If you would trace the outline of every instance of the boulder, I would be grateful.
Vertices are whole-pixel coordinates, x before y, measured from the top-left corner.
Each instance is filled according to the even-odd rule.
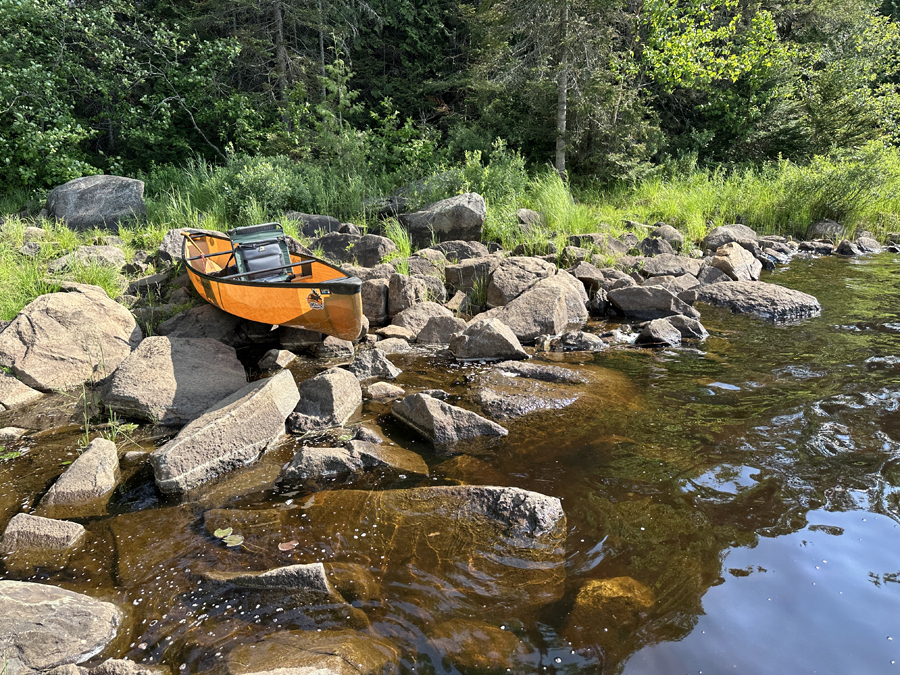
[[[700,341],[704,340],[709,336],[708,332],[702,324],[698,320],[681,315],[676,315],[665,319],[680,332],[682,339],[688,339]]]
[[[234,349],[216,340],[153,336],[145,339],[139,346],[116,370],[103,392],[103,404],[122,416],[170,426],[180,426],[190,422],[221,401],[246,386],[246,375]]]
[[[377,348],[385,354],[387,355],[397,353],[402,353],[409,352],[411,348],[408,339],[396,337],[397,338],[388,338],[383,340],[379,340],[376,344]]]
[[[846,239],[840,241],[834,251],[835,255],[848,256],[856,256],[861,254],[860,248],[854,243]]]
[[[711,284],[723,282],[729,282],[733,280],[721,270],[712,266],[704,266],[696,277],[701,286]]]
[[[749,227],[739,224],[730,224],[717,227],[710,231],[703,240],[702,244],[703,250],[715,251],[725,244],[742,240],[758,240],[757,233]]]
[[[393,317],[427,299],[427,285],[422,279],[396,273],[389,278],[388,295],[388,316]]]
[[[448,265],[448,260],[440,250],[430,249],[423,249],[410,256],[407,260],[411,274],[426,276],[434,276],[440,279],[444,279],[444,268]]]
[[[399,338],[408,342],[414,341],[416,335],[410,330],[401,326],[393,325],[388,325],[375,331],[376,335],[383,340],[394,338]]]
[[[377,399],[382,400],[398,398],[405,395],[405,390],[398,386],[385,382],[376,382],[363,387],[363,397],[369,399]]]
[[[660,276],[679,276],[687,274],[697,276],[703,266],[703,260],[670,254],[662,254],[646,261],[642,269],[643,273],[651,277]]]
[[[788,322],[819,315],[821,307],[815,297],[799,291],[764,282],[738,281],[739,282],[721,283],[703,286],[696,291],[696,301],[727,308],[736,313],[747,313],[779,323]]]
[[[389,280],[382,278],[377,278],[364,281],[361,286],[361,297],[363,309],[363,313],[369,320],[371,326],[384,326],[389,320],[388,309],[389,287]]]
[[[528,355],[521,345],[520,341],[508,326],[495,318],[475,322],[459,334],[450,339],[449,349],[457,360],[527,359]]]
[[[351,373],[341,368],[332,368],[299,384],[299,400],[293,412],[288,418],[288,428],[293,433],[303,433],[313,430],[319,430],[343,425],[362,403],[362,391],[358,379]]]
[[[394,473],[428,475],[429,471],[422,457],[415,453],[395,446],[383,445],[361,441],[349,441],[347,448],[319,448],[305,447],[300,449],[282,470],[279,480],[284,483],[300,484],[321,483],[326,480],[345,477],[371,469],[390,470]]]
[[[833,220],[825,219],[808,226],[805,236],[809,240],[826,239],[836,241],[842,238],[846,235],[846,230],[843,225]]]
[[[534,341],[540,335],[560,333],[568,326],[567,293],[559,287],[545,287],[530,289],[504,307],[492,310],[497,313],[492,316],[508,326],[519,341],[524,343]]]
[[[16,378],[1,371],[0,372],[0,405],[5,409],[11,409],[25,405],[34,401],[41,397],[42,393],[25,385]]]
[[[98,228],[116,232],[120,222],[143,220],[146,216],[146,206],[143,198],[144,186],[143,181],[111,175],[97,175],[74,179],[50,191],[45,207],[49,217],[65,222],[70,229],[80,231]]]
[[[423,328],[416,336],[416,342],[427,344],[438,344],[442,345],[449,344],[454,336],[466,330],[466,321],[452,316],[436,316],[429,319]]]
[[[882,248],[878,241],[869,236],[861,236],[856,239],[854,243],[860,251],[862,253],[881,253]]]
[[[99,654],[117,635],[125,620],[123,612],[113,604],[96,600],[86,596],[49,585],[27,582],[0,580],[0,651],[3,655],[5,675],[22,675],[48,670],[61,665],[82,663]]]
[[[113,246],[81,246],[73,252],[50,262],[48,266],[48,272],[55,274],[71,269],[93,265],[109,267],[118,271],[126,265],[125,255],[120,248]]]
[[[528,226],[522,229],[527,232],[536,227],[543,227],[546,223],[544,216],[539,212],[526,208],[519,208],[516,213],[517,219],[520,225]]]
[[[450,288],[466,293],[479,289],[484,292],[493,273],[501,264],[501,259],[495,256],[466,259],[456,264],[447,266],[444,271],[447,284]]]
[[[643,326],[634,344],[642,346],[661,347],[673,347],[681,345],[681,333],[676,327],[671,324],[667,318],[661,318],[650,321]]]
[[[418,252],[420,255],[423,251],[432,250],[442,253],[448,261],[455,263],[465,260],[486,257],[491,255],[486,246],[477,240],[453,240],[449,241],[444,241]]]
[[[583,324],[589,316],[588,308],[589,298],[583,284],[567,272],[561,270],[554,274],[535,283],[532,289],[549,288],[558,288],[564,293],[567,312],[568,324],[573,325]]]
[[[83,542],[86,532],[85,528],[78,523],[19,513],[10,520],[0,540],[0,554],[4,555],[25,553],[38,556],[47,552],[57,553],[69,550]]]
[[[269,371],[281,369],[288,367],[297,358],[295,354],[287,350],[271,349],[265,353],[258,363],[258,366],[261,371]]]
[[[324,257],[339,263],[350,262],[353,260],[352,248],[360,241],[361,237],[358,235],[336,232],[332,232],[316,238],[312,241],[311,246],[313,250],[321,249]]]
[[[486,206],[483,198],[478,193],[466,193],[437,202],[420,211],[399,216],[400,222],[408,230],[413,244],[418,248],[428,247],[434,241],[442,242],[459,240],[470,241],[480,241],[486,216]]]
[[[647,237],[638,243],[637,247],[642,256],[649,257],[668,254],[670,255],[674,254],[674,250],[670,244],[665,239],[653,237]]]
[[[583,285],[589,296],[597,291],[605,281],[605,277],[602,271],[593,264],[586,262],[582,262],[577,265],[567,270],[567,272],[580,281]]]
[[[448,317],[453,318],[453,313],[438,303],[430,302],[421,302],[404,310],[393,317],[392,324],[398,326],[408,329],[413,335],[417,336],[424,328],[432,318],[439,317]]]
[[[815,255],[831,255],[835,248],[833,243],[827,240],[813,240],[801,242],[798,247],[798,251],[803,252],[811,253]]]
[[[51,517],[82,518],[105,515],[107,501],[117,486],[120,476],[120,472],[117,447],[114,442],[100,438],[92,441],[80,456],[76,458],[42,498],[36,511],[38,515]]]
[[[245,321],[239,317],[225,312],[210,304],[205,304],[198,307],[194,307],[179,313],[160,324],[157,328],[159,335],[175,338],[205,338],[217,340],[229,346],[234,346],[240,343],[242,338],[238,332],[239,327]]]
[[[351,255],[357,262],[361,266],[369,268],[374,267],[383,261],[385,257],[397,250],[396,244],[391,240],[385,237],[371,234],[367,234],[356,241],[352,246]]]
[[[165,493],[184,493],[239,467],[255,461],[260,453],[274,446],[284,434],[286,419],[301,397],[290,371],[281,371],[272,377],[254,382],[236,392],[187,425],[177,436],[149,455],[158,487]]]
[[[393,404],[391,414],[397,419],[419,433],[439,448],[449,447],[461,441],[470,440],[485,436],[505,436],[509,433],[503,427],[472,412],[449,404],[424,394],[412,394]]]
[[[310,237],[316,237],[322,234],[339,231],[341,227],[340,221],[336,218],[324,215],[308,214],[295,211],[287,211],[284,215],[285,218],[296,221],[300,224],[299,229],[303,236]]]
[[[681,300],[668,290],[658,286],[642,287],[630,286],[611,290],[607,294],[609,301],[623,314],[628,317],[643,320],[651,320],[681,314],[694,318],[699,318],[699,312]]]
[[[500,363],[494,368],[479,375],[476,381],[475,398],[488,415],[496,419],[512,419],[540,411],[563,409],[577,401],[581,393],[580,388],[572,385],[584,385],[588,380],[574,371],[556,366],[529,362],[525,363],[512,361]]]
[[[561,352],[581,351],[592,352],[604,350],[608,348],[608,344],[602,339],[596,335],[581,331],[568,331],[561,335],[538,341],[538,347],[539,351]]]
[[[447,292],[442,279],[437,276],[429,275],[414,275],[414,278],[418,279],[425,284],[425,298],[426,300],[443,304],[447,302]]]
[[[353,359],[355,352],[354,346],[352,342],[332,336],[326,336],[323,341],[317,344],[312,348],[315,355],[319,358],[348,360]]]
[[[346,369],[359,380],[364,380],[372,378],[394,379],[403,372],[386,357],[385,352],[377,347],[361,351]]]
[[[657,223],[655,229],[650,232],[649,237],[654,238],[660,238],[665,240],[675,249],[680,249],[684,241],[683,235],[676,228],[664,223]]]
[[[107,378],[141,341],[142,333],[131,313],[126,308],[111,300],[99,287],[74,284],[69,292],[51,293],[40,296],[26,306],[0,335],[0,365],[9,368],[25,385],[41,391],[50,391],[75,387],[85,382],[98,382]]]
[[[679,276],[666,276],[652,277],[645,281],[641,286],[659,286],[665,288],[677,296],[682,292],[690,290],[699,286],[698,278],[690,274],[684,274]]]
[[[758,280],[762,265],[755,257],[742,246],[735,242],[731,242],[718,248],[710,262],[711,266],[717,268],[736,281],[753,281]]]
[[[487,307],[495,307],[504,306],[517,297],[539,280],[554,275],[556,271],[556,266],[537,258],[525,257],[514,257],[503,260],[491,275],[487,287]]]

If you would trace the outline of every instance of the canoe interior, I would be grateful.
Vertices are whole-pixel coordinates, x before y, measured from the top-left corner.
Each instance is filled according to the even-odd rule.
[[[230,274],[235,261],[230,257],[233,247],[229,237],[196,233],[184,238],[182,256],[195,289],[206,300],[222,310],[245,319],[271,325],[297,326],[347,340],[357,339],[362,329],[363,318],[359,278],[348,277],[339,269],[319,259],[290,254],[292,263],[302,263],[291,268],[296,275],[292,280],[271,282],[221,278]]]

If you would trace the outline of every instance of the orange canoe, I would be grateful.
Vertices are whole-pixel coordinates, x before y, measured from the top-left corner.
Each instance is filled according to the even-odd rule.
[[[194,287],[201,296],[215,306],[231,314],[260,323],[301,327],[347,340],[356,340],[361,334],[363,318],[359,278],[346,276],[340,269],[316,258],[299,256],[289,253],[280,224],[270,223],[233,230],[226,235],[203,233],[184,233],[182,257]]]

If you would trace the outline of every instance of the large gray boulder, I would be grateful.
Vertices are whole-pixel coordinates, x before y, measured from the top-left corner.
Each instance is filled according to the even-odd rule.
[[[681,332],[670,322],[668,318],[661,318],[650,321],[642,327],[641,331],[636,340],[635,344],[643,346],[658,347],[675,347],[680,345],[682,337]]]
[[[447,345],[454,336],[466,330],[466,321],[452,316],[435,316],[430,319],[416,336],[416,341],[425,344]]]
[[[456,359],[460,360],[527,359],[528,355],[516,336],[508,326],[495,318],[476,322],[451,339],[449,347]]]
[[[314,237],[331,232],[338,232],[341,227],[341,223],[338,219],[331,216],[314,214],[307,214],[295,211],[287,211],[284,215],[285,218],[296,221],[300,224],[298,229],[300,230],[301,234],[307,237]]]
[[[364,281],[361,286],[361,296],[363,312],[372,327],[385,326],[389,321],[388,309],[389,281],[383,278],[375,278]]]
[[[490,253],[485,245],[477,240],[466,241],[462,240],[453,240],[449,241],[443,241],[429,248],[443,254],[448,261],[456,263],[460,262],[464,260],[489,256]]]
[[[564,270],[560,270],[554,274],[535,283],[532,289],[547,288],[558,288],[564,293],[569,325],[579,325],[585,322],[589,316],[588,308],[589,298],[584,286],[579,280]]]
[[[409,232],[413,244],[418,248],[428,247],[433,240],[440,242],[457,240],[480,241],[486,216],[486,207],[483,197],[476,193],[466,193],[437,202],[420,211],[400,216],[400,222]]]
[[[660,286],[630,286],[611,290],[607,294],[609,301],[623,314],[628,317],[643,320],[651,320],[681,314],[694,318],[699,318],[699,312],[681,300],[668,290]]]
[[[845,228],[842,224],[830,219],[825,219],[812,224],[808,227],[805,235],[807,240],[828,239],[834,241],[839,240],[845,236],[847,232]]]
[[[69,521],[59,520],[22,513],[18,513],[11,520],[7,526],[0,541],[0,554],[30,553],[51,551],[56,552],[66,551],[83,542],[86,531],[82,525]]]
[[[556,271],[556,266],[539,258],[525,257],[511,257],[501,262],[498,268],[493,271],[487,286],[487,305],[492,308],[506,305],[533,285],[539,280],[554,275]]]
[[[143,198],[144,186],[143,181],[116,176],[100,175],[75,179],[55,188],[49,193],[45,208],[51,218],[64,221],[69,228],[78,231],[99,228],[117,232],[119,223],[134,220],[143,220],[146,216],[146,206]]]
[[[495,256],[465,259],[456,264],[446,266],[444,271],[447,284],[450,288],[467,293],[478,288],[485,292],[491,276],[501,263],[501,259]]]
[[[269,378],[253,382],[222,401],[182,429],[177,436],[149,455],[158,487],[165,493],[184,493],[257,459],[261,453],[275,445],[285,433],[285,421],[299,400],[298,389],[290,372],[285,370]]]
[[[361,239],[360,235],[335,232],[331,232],[313,240],[311,246],[312,250],[321,249],[325,257],[340,263],[347,262],[351,262],[354,258],[352,249]]]
[[[9,368],[25,385],[44,392],[76,387],[85,382],[98,382],[107,378],[141,341],[142,333],[131,313],[124,307],[110,299],[100,287],[73,284],[69,292],[53,293],[40,296],[26,306],[0,335],[0,365]]]
[[[371,234],[367,234],[356,241],[353,245],[351,251],[351,256],[356,260],[358,264],[364,267],[370,268],[374,267],[383,261],[385,257],[397,250],[396,244],[391,240],[385,237]]]
[[[503,307],[491,311],[497,313],[488,318],[495,318],[508,326],[519,341],[525,343],[534,341],[540,335],[552,335],[562,332],[567,327],[569,314],[566,300],[567,296],[566,292],[556,286],[530,289]]]
[[[704,250],[715,251],[724,245],[733,242],[738,242],[742,240],[758,240],[758,235],[754,230],[742,224],[731,224],[717,227],[710,231],[703,240],[703,246]]]
[[[720,283],[703,286],[696,291],[696,301],[730,309],[733,313],[747,313],[779,323],[788,322],[819,315],[821,311],[821,306],[815,297],[803,292],[764,282],[739,281],[727,283]]]
[[[680,276],[686,274],[697,276],[703,266],[702,260],[670,254],[662,254],[649,259],[645,263],[642,269],[643,273],[651,277],[660,276]]]
[[[395,316],[392,321],[392,325],[398,326],[408,329],[415,337],[421,332],[432,318],[437,317],[453,317],[453,313],[448,309],[437,303],[428,301],[419,303],[406,309]]]
[[[2,580],[0,584],[0,654],[3,654],[4,675],[23,675],[46,671],[58,666],[81,663],[99,654],[116,636],[125,619],[125,615],[116,605],[52,586],[36,583]]]
[[[305,447],[300,449],[282,470],[279,481],[287,483],[306,484],[320,484],[327,480],[343,478],[372,469],[390,470],[394,473],[428,475],[428,468],[421,456],[413,452],[395,446],[383,445],[361,441],[351,441],[346,448],[326,447]]]
[[[11,409],[25,405],[39,399],[43,394],[36,390],[29,387],[14,377],[0,371],[0,406],[6,409]]]
[[[77,457],[43,497],[36,511],[38,515],[52,517],[81,518],[106,514],[106,502],[117,486],[120,476],[120,472],[117,447],[115,443],[109,440],[98,438],[92,441],[81,455]]]
[[[451,405],[422,393],[410,395],[392,405],[391,413],[394,417],[413,429],[440,448],[451,446],[458,442],[486,436],[505,436],[509,433],[503,427],[473,412]]]
[[[718,248],[710,262],[711,266],[716,268],[723,272],[735,281],[757,281],[763,266],[756,257],[737,242],[731,242]]]
[[[181,426],[194,420],[207,410],[246,385],[246,375],[234,349],[214,339],[198,339],[155,336],[146,338],[132,354],[122,362],[111,378],[103,393],[104,405],[122,416],[170,426]]]
[[[393,317],[427,299],[428,288],[424,279],[396,273],[390,277],[388,284],[388,316]]]
[[[332,368],[299,384],[299,399],[292,414],[288,417],[288,428],[293,433],[303,433],[314,430],[319,430],[342,425],[354,414],[362,402],[362,389],[356,376],[341,368]]]
[[[372,378],[388,379],[393,380],[401,374],[402,370],[393,365],[384,352],[377,348],[377,342],[375,348],[361,351],[352,362],[344,367],[359,380],[364,380]]]

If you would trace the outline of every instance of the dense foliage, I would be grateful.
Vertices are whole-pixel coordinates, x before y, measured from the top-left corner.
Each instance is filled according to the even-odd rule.
[[[651,178],[671,162],[732,168],[787,159],[803,164],[820,155],[861,148],[868,142],[900,143],[900,15],[896,1],[796,0],[774,3],[751,0],[398,0],[199,0],[153,0],[0,0],[0,189],[36,192],[81,175],[102,172],[148,175],[162,167],[211,162],[229,168],[234,209],[248,209],[247,195],[282,205],[310,203],[312,191],[342,187],[353,205],[479,152],[486,161],[497,138],[535,167],[553,162],[577,182],[608,186]],[[246,190],[254,182],[264,191]]]

